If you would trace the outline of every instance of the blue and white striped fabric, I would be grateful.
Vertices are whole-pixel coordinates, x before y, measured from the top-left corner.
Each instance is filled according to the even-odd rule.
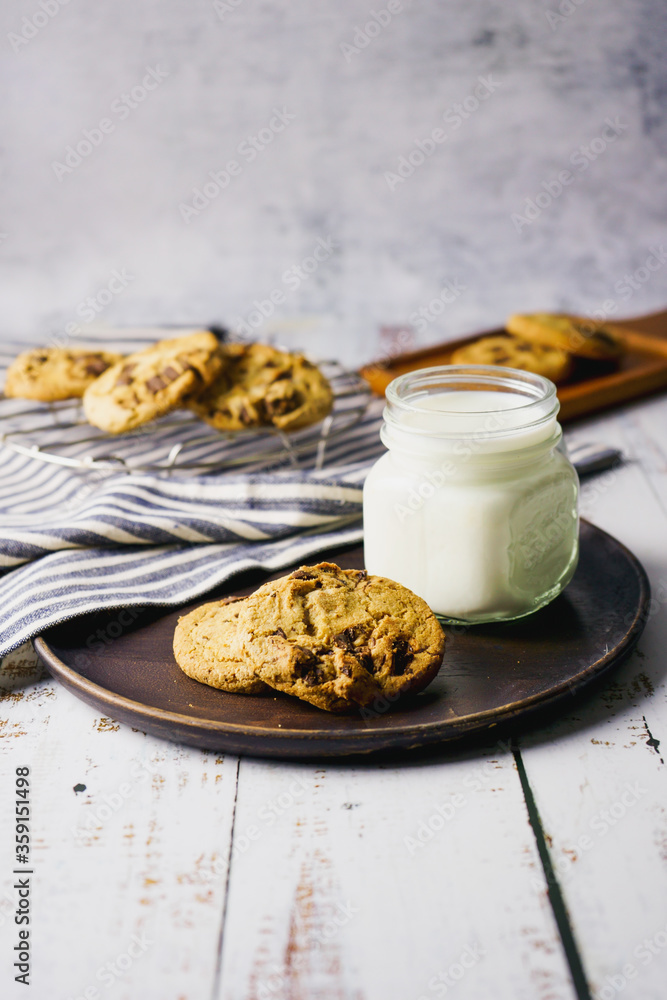
[[[382,403],[374,401],[362,420],[327,446],[325,468],[314,472],[315,448],[301,457],[302,470],[253,471],[253,462],[243,467],[243,439],[229,443],[232,471],[205,475],[87,472],[52,464],[0,447],[0,574],[0,656],[54,624],[94,610],[143,605],[178,606],[199,597],[241,571],[251,569],[276,571],[361,539],[361,489],[368,467],[382,451],[378,433]],[[141,463],[154,462],[161,432],[159,422],[149,435],[114,441],[115,453]],[[36,416],[44,423],[44,408],[19,401],[4,401],[3,412],[13,414],[11,427],[30,427]],[[145,341],[130,333],[131,339],[108,343],[110,348],[126,353],[144,346]],[[2,370],[22,347],[4,344],[0,357]],[[86,455],[109,450],[108,441],[84,445]],[[194,420],[182,430],[184,438],[201,432],[202,425]],[[206,460],[206,454],[195,449],[197,460]],[[76,459],[76,446],[67,452]]]
[[[361,420],[327,445],[325,468],[314,472],[316,447],[301,454],[302,471],[258,472],[245,437],[212,445],[226,448],[232,471],[199,476],[83,471],[55,465],[0,447],[0,650],[1,656],[55,623],[96,610],[130,606],[177,606],[192,601],[242,571],[252,569],[275,571],[309,560],[328,549],[361,541],[362,483],[371,464],[383,450],[379,437],[383,401],[374,400]],[[140,465],[152,462],[164,451],[164,439],[175,432],[157,424],[147,433],[114,441],[115,453]],[[36,419],[44,423],[44,407],[8,400],[2,403],[2,414],[10,413],[13,427],[30,428]],[[209,435],[200,443],[201,423],[191,420],[179,432],[197,461],[206,461],[212,446]],[[64,448],[71,458],[109,452],[108,439]],[[145,346],[146,340],[130,332],[124,340],[104,344],[125,354]],[[600,466],[600,449],[583,446],[582,456],[596,472],[618,453],[607,452]],[[18,352],[22,345],[6,345],[0,352],[0,371]],[[56,423],[50,433],[61,439],[65,433]]]

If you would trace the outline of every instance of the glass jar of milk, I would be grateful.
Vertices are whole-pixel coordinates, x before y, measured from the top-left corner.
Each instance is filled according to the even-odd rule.
[[[382,439],[388,450],[371,469],[364,487],[364,547],[367,572],[394,579],[422,597],[436,614],[453,622],[476,623],[514,619],[532,612],[554,599],[572,578],[578,558],[578,477],[566,455],[557,416],[559,408],[555,385],[545,378],[523,371],[487,366],[443,366],[411,372],[395,379],[387,388]]]

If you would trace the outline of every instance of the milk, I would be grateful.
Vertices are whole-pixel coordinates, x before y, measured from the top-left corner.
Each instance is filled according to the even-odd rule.
[[[364,544],[367,571],[394,579],[420,595],[441,616],[458,621],[473,622],[519,617],[546,603],[558,593],[573,574],[577,556],[577,476],[559,444],[560,436],[555,399],[497,390],[457,388],[440,391],[435,390],[392,401],[390,391],[382,436],[389,450],[370,471],[364,490]]]

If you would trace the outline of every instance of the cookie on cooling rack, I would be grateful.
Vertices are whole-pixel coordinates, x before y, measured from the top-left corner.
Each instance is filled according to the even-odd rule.
[[[122,355],[110,352],[81,348],[46,347],[22,352],[7,369],[4,391],[5,396],[50,402],[81,397],[90,385],[109,368],[122,360]]]
[[[312,566],[304,566],[289,575],[261,586],[254,594],[230,604],[208,604],[178,621],[173,649],[179,666],[191,677],[226,691],[250,693],[251,679],[331,712],[348,712],[370,704],[382,694],[392,700],[423,689],[439,673],[446,641],[441,627],[424,600],[394,581],[355,570],[345,570],[329,562]]]
[[[203,393],[190,401],[189,406],[204,420],[219,430],[239,430],[272,426],[288,431],[310,425],[322,419],[331,411],[333,404],[333,392],[328,381],[318,368],[301,354],[282,351],[265,344],[255,343],[232,343],[220,345],[220,353],[224,361],[224,367],[215,382]]]
[[[506,322],[506,328],[510,333],[534,344],[551,346],[580,357],[597,360],[614,360],[620,357],[624,350],[624,340],[621,332],[617,327],[594,320],[565,315],[542,313],[525,315],[517,314],[510,316]]]
[[[184,336],[160,341],[148,348],[128,356],[108,370],[88,387],[83,397],[85,416],[91,424],[111,433],[122,433],[146,423],[182,405],[188,396],[205,388],[213,381],[223,367],[224,362],[219,352],[219,341],[208,330]]]
[[[478,364],[485,365],[496,365],[528,371],[548,378],[555,382],[562,382],[572,370],[572,359],[567,352],[549,344],[533,343],[512,336],[500,335],[492,335],[478,340],[459,348],[452,354],[451,363],[458,365]]]

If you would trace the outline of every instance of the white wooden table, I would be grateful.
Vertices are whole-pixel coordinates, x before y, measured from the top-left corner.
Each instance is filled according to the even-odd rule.
[[[623,467],[591,480],[583,492],[582,513],[626,543],[644,561],[655,595],[650,619],[637,649],[601,691],[579,702],[570,716],[519,739],[517,753],[502,745],[391,764],[293,764],[218,755],[171,745],[101,717],[43,673],[29,647],[6,657],[1,672],[0,996],[4,998],[140,1000],[430,1000],[564,1000],[575,997],[663,1000],[667,995],[667,711],[664,680],[667,655],[667,400],[664,396],[570,428],[571,437],[619,445],[630,459]],[[15,768],[29,766],[32,804],[31,987],[15,983],[14,814]]]

